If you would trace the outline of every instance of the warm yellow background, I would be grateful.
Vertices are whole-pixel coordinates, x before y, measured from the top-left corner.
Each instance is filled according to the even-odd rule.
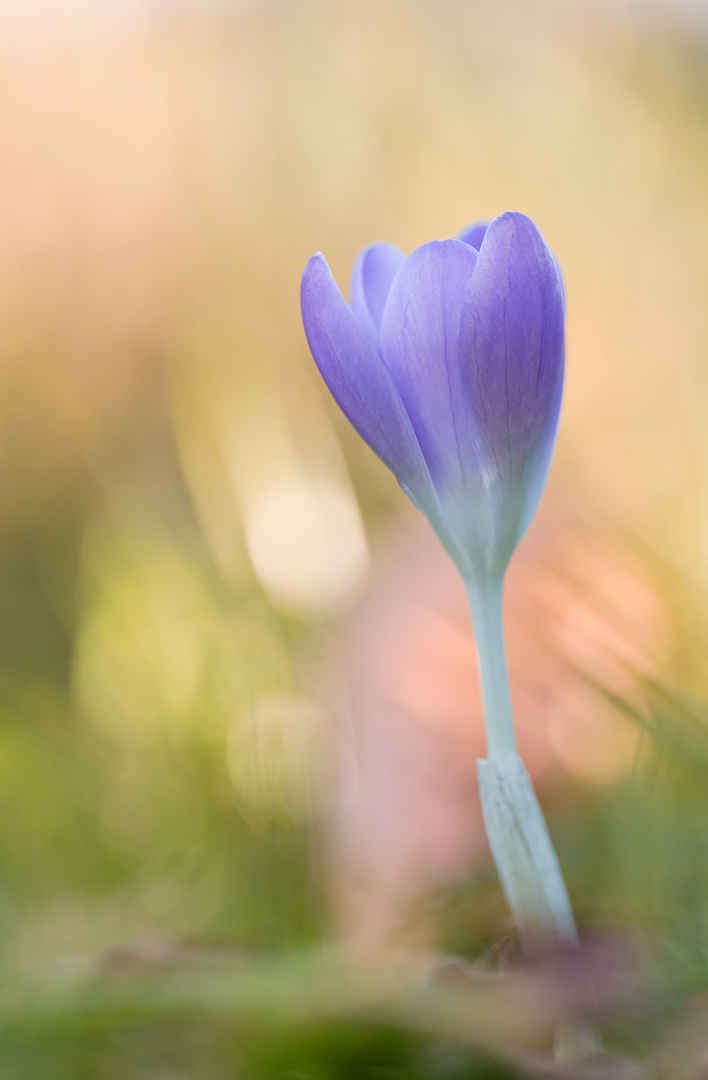
[[[603,530],[650,559],[668,607],[690,608],[700,626],[708,594],[708,70],[699,31],[663,16],[585,3],[264,0],[230,6],[26,8],[0,17],[0,855],[20,952],[110,942],[159,924],[180,932],[307,937],[320,916],[308,878],[294,869],[290,900],[259,884],[297,864],[299,839],[271,849],[262,837],[272,828],[287,833],[312,820],[310,773],[328,716],[321,699],[320,644],[336,642],[339,615],[360,593],[389,522],[409,509],[394,482],[338,414],[314,370],[299,321],[299,276],[310,253],[322,249],[343,288],[358,248],[380,238],[410,249],[507,209],[523,210],[536,221],[565,269],[569,308],[567,392],[552,483],[556,499],[587,509]]]

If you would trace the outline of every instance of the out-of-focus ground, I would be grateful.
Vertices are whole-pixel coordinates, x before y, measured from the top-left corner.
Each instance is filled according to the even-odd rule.
[[[678,995],[708,986],[708,893],[701,701],[708,697],[703,645],[708,602],[708,43],[700,22],[683,22],[668,9],[574,3],[264,0],[251,4],[0,7],[0,958],[9,973],[142,941],[169,961],[173,942],[223,943],[253,952],[343,938],[358,951],[456,949],[473,957],[507,929],[507,917],[488,859],[476,802],[475,761],[484,751],[472,637],[454,571],[387,472],[333,407],[310,358],[299,320],[298,277],[310,253],[323,250],[343,288],[358,248],[381,238],[407,249],[510,208],[535,219],[564,268],[569,308],[567,393],[549,494],[511,573],[508,590],[509,651],[521,744],[548,810],[581,924],[666,938]]]

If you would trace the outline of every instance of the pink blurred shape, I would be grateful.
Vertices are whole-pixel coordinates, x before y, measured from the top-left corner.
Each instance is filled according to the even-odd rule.
[[[339,677],[342,681],[341,722],[328,845],[335,902],[344,936],[358,950],[365,953],[399,945],[429,944],[429,930],[415,913],[422,898],[435,888],[465,877],[489,857],[477,792],[476,761],[486,753],[475,649],[464,589],[457,570],[426,525],[407,518],[394,529],[379,552],[371,586],[345,630]],[[612,782],[627,774],[637,755],[638,731],[599,695],[591,682],[634,700],[640,692],[641,675],[658,669],[672,646],[671,616],[637,555],[550,500],[512,562],[505,593],[507,644],[519,750],[543,799],[564,774],[586,785]]]

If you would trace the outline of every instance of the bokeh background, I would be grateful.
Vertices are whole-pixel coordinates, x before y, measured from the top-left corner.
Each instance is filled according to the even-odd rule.
[[[518,555],[508,588],[509,651],[522,747],[550,818],[581,925],[594,933],[639,934],[673,1010],[708,984],[708,865],[705,635],[708,583],[708,25],[702,5],[605,4],[588,0],[255,0],[251,3],[5,2],[0,5],[0,962],[3,988],[113,972],[172,971],[196,956],[266,959],[325,947],[417,972],[450,949],[473,960],[510,928],[479,823],[474,763],[484,752],[473,644],[457,578],[389,474],[336,411],[315,371],[299,321],[299,276],[309,255],[322,249],[343,289],[357,249],[377,238],[412,248],[510,208],[532,216],[561,261],[568,291],[568,381],[556,460],[545,505]],[[64,1027],[54,997],[41,1007],[34,991],[0,1011],[7,1076],[165,1077],[239,1075],[228,1039],[134,1042],[110,1026],[115,1012],[149,1026],[135,1000],[91,1025],[82,1004]],[[242,1075],[340,1076],[338,1071],[288,1073],[289,1054]],[[653,1044],[648,1033],[623,1037],[637,1055]]]

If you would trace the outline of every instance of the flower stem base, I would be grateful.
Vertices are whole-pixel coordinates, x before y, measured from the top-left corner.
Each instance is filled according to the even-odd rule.
[[[553,941],[576,943],[578,939],[576,926],[567,891],[545,821],[528,774],[519,756],[513,755],[500,760],[493,758],[478,761],[479,786],[484,822],[492,853],[508,903],[513,913],[523,948],[528,951]]]

